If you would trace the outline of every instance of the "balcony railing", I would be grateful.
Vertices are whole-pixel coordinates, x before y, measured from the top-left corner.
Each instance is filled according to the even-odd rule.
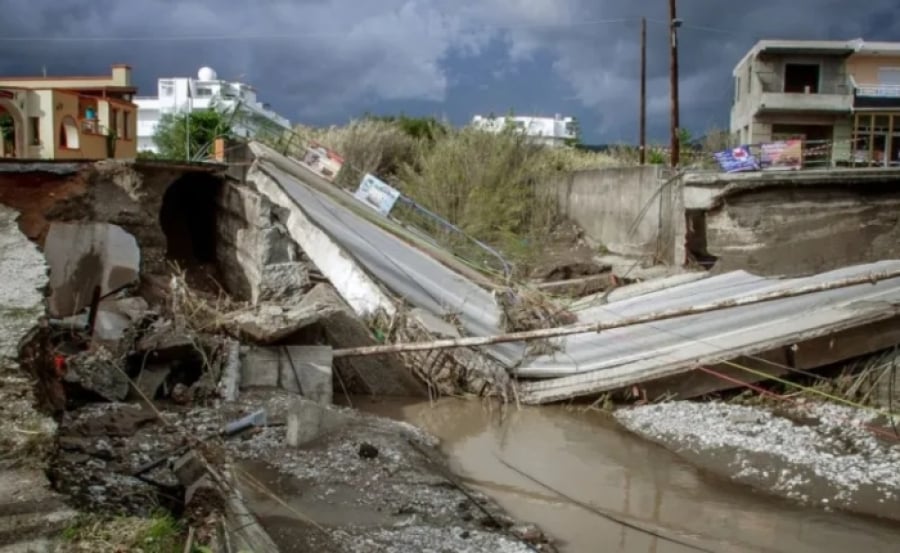
[[[860,97],[879,98],[900,98],[900,85],[886,84],[856,84],[855,94]]]
[[[853,93],[853,88],[847,75],[838,75],[837,77],[826,79],[821,79],[815,91],[810,90],[809,94],[846,95]],[[770,72],[758,72],[756,75],[760,84],[762,92],[769,93],[806,94],[802,91],[794,92],[785,92],[785,80],[781,74]]]

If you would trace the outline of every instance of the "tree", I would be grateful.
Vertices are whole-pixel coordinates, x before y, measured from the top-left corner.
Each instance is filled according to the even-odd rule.
[[[159,158],[165,159],[184,160],[188,159],[187,145],[188,139],[188,128],[190,133],[190,155],[195,156],[204,149],[209,148],[215,138],[232,133],[228,123],[220,112],[213,110],[193,111],[186,116],[185,113],[164,114],[161,118],[154,136],[154,140],[159,150]]]

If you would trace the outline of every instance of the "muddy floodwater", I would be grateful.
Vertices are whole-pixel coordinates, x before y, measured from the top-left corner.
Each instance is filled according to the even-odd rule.
[[[894,523],[801,507],[786,501],[772,498],[701,472],[666,450],[624,431],[608,416],[575,408],[549,407],[498,410],[478,401],[443,399],[434,403],[354,398],[353,405],[361,410],[413,423],[439,437],[452,469],[468,485],[490,495],[516,519],[538,524],[565,553],[684,553],[698,550],[618,525],[578,504],[586,504],[661,534],[715,552],[831,553],[900,551],[900,526]],[[567,495],[567,500],[508,467],[501,459]]]

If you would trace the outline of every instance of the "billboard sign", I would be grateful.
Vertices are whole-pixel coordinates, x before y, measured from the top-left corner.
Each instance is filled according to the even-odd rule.
[[[770,143],[760,144],[761,154],[760,159],[762,169],[771,171],[778,170],[797,170],[802,168],[803,160],[803,141],[800,139],[789,139]]]
[[[383,215],[387,216],[400,196],[400,192],[371,174],[366,174],[363,178],[359,187],[355,194],[356,198],[365,203]]]
[[[755,156],[751,154],[748,146],[740,146],[735,148],[715,153],[714,157],[724,171],[729,173],[760,170],[759,164]]]

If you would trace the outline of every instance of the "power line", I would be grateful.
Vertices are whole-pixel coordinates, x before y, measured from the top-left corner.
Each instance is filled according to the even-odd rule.
[[[275,41],[308,39],[313,38],[347,38],[348,31],[322,33],[308,33],[300,29],[296,33],[289,34],[279,33],[251,34],[186,35],[147,36],[27,36],[0,37],[0,42],[159,42],[193,42],[235,40]],[[585,26],[628,23],[639,21],[636,17],[577,21],[562,23],[543,23],[512,25],[502,25],[492,26],[496,30],[509,31],[535,29],[561,29]],[[386,28],[386,35],[392,31]]]

